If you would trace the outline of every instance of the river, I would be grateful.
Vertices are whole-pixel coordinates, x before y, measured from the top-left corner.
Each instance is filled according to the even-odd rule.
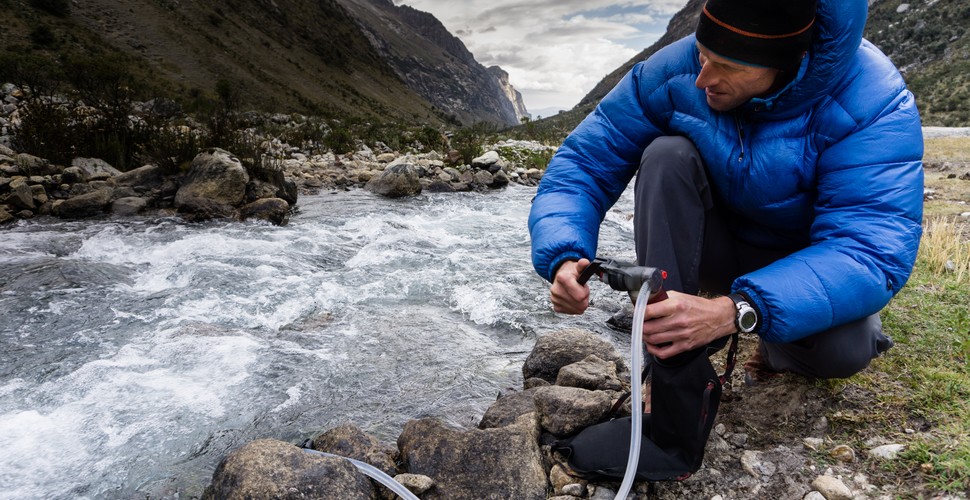
[[[612,332],[603,322],[622,297],[593,284],[594,308],[579,318],[552,313],[546,283],[532,271],[526,220],[534,188],[515,186],[488,193],[428,194],[405,200],[387,200],[360,190],[302,197],[287,226],[223,221],[192,225],[167,217],[63,221],[41,217],[0,231],[0,499],[43,498],[185,498],[201,494],[218,462],[233,448],[259,437],[295,442],[348,422],[392,445],[407,420],[431,416],[460,427],[473,428],[502,389],[521,386],[521,365],[539,335],[567,327],[587,328],[623,344],[624,333]],[[599,253],[632,258],[632,202],[628,192],[605,220]]]

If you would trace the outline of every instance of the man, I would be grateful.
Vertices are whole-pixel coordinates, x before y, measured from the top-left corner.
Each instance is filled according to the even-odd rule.
[[[669,299],[647,308],[643,337],[649,353],[661,360],[723,342],[736,331],[758,334],[759,350],[746,367],[757,379],[784,370],[822,379],[852,376],[893,344],[881,329],[878,313],[909,279],[920,241],[923,193],[921,125],[913,97],[891,61],[861,36],[867,16],[867,0],[708,0],[695,33],[636,65],[569,137],[552,160],[536,194],[529,221],[535,270],[551,282],[551,299],[556,311],[578,315],[588,307],[589,289],[577,283],[577,276],[596,253],[599,223],[635,175],[635,238],[638,263],[667,270]]]

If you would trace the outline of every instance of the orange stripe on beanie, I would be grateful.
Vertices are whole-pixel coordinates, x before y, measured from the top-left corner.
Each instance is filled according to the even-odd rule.
[[[752,65],[783,69],[797,67],[803,53],[808,50],[811,44],[817,4],[816,0],[708,0],[699,18],[696,34],[697,41],[710,50],[721,56]]]

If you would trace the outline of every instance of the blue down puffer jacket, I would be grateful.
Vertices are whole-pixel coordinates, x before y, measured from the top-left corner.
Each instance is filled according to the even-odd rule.
[[[774,95],[754,99],[732,112],[715,112],[706,103],[704,91],[693,86],[701,68],[693,35],[665,48],[634,67],[587,118],[569,136],[551,162],[536,194],[529,220],[535,270],[549,281],[563,260],[595,257],[600,223],[636,173],[643,150],[658,136],[679,135],[689,138],[700,151],[712,181],[738,219],[735,236],[751,244],[776,249],[803,248],[769,266],[736,279],[731,290],[748,293],[763,315],[759,333],[766,341],[789,342],[880,311],[906,282],[914,264],[921,235],[923,185],[921,124],[914,100],[894,65],[875,47],[861,37],[867,14],[867,0],[820,0],[813,45],[795,81]]]

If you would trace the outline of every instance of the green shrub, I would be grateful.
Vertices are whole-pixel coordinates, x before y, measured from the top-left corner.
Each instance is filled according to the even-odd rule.
[[[61,65],[47,57],[36,54],[29,55],[17,53],[3,52],[0,56],[0,75],[4,75],[4,80],[11,82],[26,91],[28,100],[36,99],[42,97],[51,97],[63,90],[66,78]]]
[[[326,147],[335,154],[343,154],[353,152],[356,147],[355,141],[352,132],[345,127],[335,123],[331,125],[331,131],[324,137],[323,142]]]
[[[209,146],[227,148],[234,140],[233,134],[236,127],[239,101],[239,90],[232,85],[228,80],[221,79],[216,83],[215,90],[217,100],[212,107],[207,120],[209,128]]]
[[[111,53],[77,57],[68,60],[65,69],[68,79],[73,86],[77,97],[85,104],[95,109],[96,113],[86,116],[82,126],[78,127],[78,155],[104,159],[123,172],[131,167],[133,158],[147,131],[130,123],[128,118],[131,113],[134,95],[137,90],[137,84],[128,59],[120,54]]]
[[[56,41],[55,33],[46,25],[41,24],[29,32],[29,38],[34,45],[44,47],[53,46]]]
[[[17,150],[47,159],[58,165],[69,165],[75,154],[78,141],[78,130],[74,125],[74,118],[67,107],[48,100],[35,99],[29,102],[21,108],[21,123],[14,131],[14,142]]]
[[[176,125],[160,124],[149,127],[149,132],[144,143],[140,144],[141,158],[145,163],[154,163],[160,166],[168,173],[177,173],[197,155],[206,141],[205,136],[198,131],[189,130]]]

